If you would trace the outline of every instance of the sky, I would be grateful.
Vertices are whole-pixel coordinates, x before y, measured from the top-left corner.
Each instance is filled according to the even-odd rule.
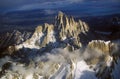
[[[20,10],[28,10],[39,9],[43,9],[47,11],[45,12],[51,13],[50,11],[53,9],[67,9],[69,10],[70,8],[80,10],[83,9],[87,10],[86,9],[86,8],[91,9],[97,8],[95,9],[97,10],[101,10],[99,11],[106,9],[113,9],[113,11],[117,9],[117,11],[120,7],[120,1],[118,0],[0,0],[0,10],[1,14],[3,12],[11,11]],[[78,6],[78,7],[77,9],[75,5],[77,4]],[[74,7],[71,6],[74,6],[75,6],[75,7],[75,8]]]
[[[74,3],[84,1],[82,0],[13,0],[15,1],[11,0],[0,0],[0,9],[4,11],[6,10],[10,10],[14,9],[12,10],[16,9],[21,10],[32,9],[41,8],[39,9],[43,8],[41,9],[52,8],[56,8],[57,6],[57,8],[61,6],[66,6],[66,5]]]
[[[78,18],[90,16],[110,15],[113,14],[120,14],[120,0],[0,0],[0,25],[4,26],[3,27],[7,25],[23,25],[24,23],[25,27],[28,23],[28,26],[34,24],[36,25],[42,23],[52,21],[55,15],[56,16],[59,10],[60,11],[61,11],[68,15],[72,15],[74,18]],[[3,28],[2,29],[3,31]]]

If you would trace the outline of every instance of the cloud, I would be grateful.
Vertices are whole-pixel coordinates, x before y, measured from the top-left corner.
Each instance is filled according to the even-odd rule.
[[[47,15],[55,14],[57,11],[55,10],[47,9],[43,11],[45,12],[44,13]]]
[[[49,11],[52,10],[66,10],[70,9],[69,10],[73,9],[76,10],[77,8],[77,12],[74,11],[74,13],[77,13],[87,15],[97,15],[102,14],[109,13],[109,14],[114,12],[118,13],[119,11],[119,6],[120,8],[118,0],[108,0],[110,1],[106,0],[107,1],[103,0],[100,1],[96,0],[14,0],[16,1],[8,0],[0,0],[0,12],[1,14],[5,12],[5,13],[10,11],[25,10],[29,10],[40,9],[45,10],[45,12],[44,10],[45,14],[54,14],[54,11]],[[76,7],[73,7],[74,6]]]
[[[9,9],[14,9],[18,10],[16,9],[20,10],[33,9],[39,8],[40,9],[46,9],[46,8],[48,9],[51,8],[49,9],[53,8],[57,8],[61,7],[66,6],[72,3],[80,2],[83,0],[49,0],[51,1],[45,0],[14,0],[16,1],[10,0],[0,0],[0,9],[11,10]]]
[[[1,66],[5,64],[5,63],[10,61],[11,59],[11,58],[7,56],[5,57],[0,59],[0,67],[3,67]]]
[[[35,51],[31,52],[33,53],[35,54],[35,56],[29,57],[25,59],[23,59],[21,60],[23,61],[27,59],[28,60],[31,62],[27,63],[29,62],[24,63],[26,62],[23,63],[19,61],[16,61],[20,58],[16,59],[14,59],[14,60],[8,57],[1,58],[0,61],[0,69],[1,69],[3,65],[9,61],[11,61],[11,65],[12,64],[8,73],[12,75],[10,76],[14,76],[11,74],[20,74],[18,75],[22,77],[26,77],[26,79],[28,79],[32,78],[34,74],[41,74],[39,75],[44,76],[48,75],[49,76],[55,72],[54,70],[58,70],[59,73],[60,68],[61,70],[62,65],[69,65],[79,62],[79,61],[88,60],[92,58],[99,57],[103,56],[103,52],[100,52],[102,51],[96,49],[92,49],[86,48],[85,52],[84,50],[83,52],[82,49],[74,50],[76,51],[71,52],[67,50],[59,48],[56,48],[54,49],[49,52],[47,52],[41,55],[38,55],[38,51],[36,55]],[[25,54],[25,52],[26,52],[30,53],[30,52],[26,51],[23,53]],[[27,55],[29,56],[30,54]],[[101,62],[103,61],[98,61]],[[6,73],[5,75],[7,76]],[[51,72],[52,71],[54,72]]]

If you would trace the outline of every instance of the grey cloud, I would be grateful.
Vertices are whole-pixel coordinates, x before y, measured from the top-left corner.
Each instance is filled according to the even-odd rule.
[[[45,12],[44,13],[47,15],[55,14],[57,11],[55,10],[47,9],[43,11]]]
[[[41,3],[36,3],[25,5],[16,9],[20,10],[33,9],[38,9],[36,8],[43,9],[53,9],[63,7],[73,3],[80,2],[84,0],[51,0],[53,1],[48,1]]]
[[[118,6],[120,6],[118,1],[120,0],[99,0],[101,1],[97,0],[13,0],[15,1],[11,0],[0,0],[0,13],[9,11],[22,10],[29,10],[38,9],[42,9],[46,10],[44,12],[47,14],[54,14],[55,11],[51,11],[51,10],[56,9],[58,10],[59,8],[59,10],[63,8],[62,7],[66,8],[67,9],[75,9],[82,10],[84,9],[87,13],[87,11],[92,12],[96,12],[97,11],[98,13],[102,12],[102,13],[106,11],[106,10],[110,12],[109,13],[111,12],[111,9],[113,13],[114,11],[112,10],[117,10],[115,9],[120,7]],[[73,3],[75,3],[79,4],[78,6],[74,7],[72,7],[72,3],[73,5],[77,5]],[[90,13],[92,14],[94,13]]]
[[[13,9],[17,9],[22,10],[27,9],[42,8],[55,8],[56,7],[57,8],[61,6],[65,6],[65,5],[73,3],[83,1],[81,0],[48,0],[50,1],[46,0],[13,0],[15,1],[11,0],[0,0],[0,9],[6,10]]]

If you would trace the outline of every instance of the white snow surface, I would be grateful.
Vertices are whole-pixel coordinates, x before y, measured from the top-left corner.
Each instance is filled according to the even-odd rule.
[[[84,60],[82,60],[80,61],[73,65],[75,65],[75,70],[73,70],[74,76],[73,74],[73,79],[97,79],[96,75],[95,77],[95,72],[91,69],[89,68],[89,64],[88,66]],[[64,65],[61,65],[60,69],[49,79],[65,79],[67,75],[68,72],[69,74],[69,71],[70,65],[68,64]]]
[[[40,43],[43,39],[41,38],[46,35],[42,34],[44,33],[34,33],[32,37],[32,38],[29,39],[29,42],[27,42],[27,41],[21,44],[16,46],[16,50],[17,48],[18,50],[24,47],[26,48],[35,49],[33,48],[37,49],[40,49],[40,47],[34,44],[36,43],[36,42],[40,44]],[[51,31],[47,36],[47,43],[53,42],[52,43],[56,42],[56,39],[53,31]]]
[[[40,41],[42,36],[45,34],[42,33],[34,33],[32,37],[32,38],[29,39],[30,42],[25,41],[25,42],[21,44],[16,46],[16,50],[17,48],[18,50],[24,47],[26,48],[35,49],[33,48],[39,49],[40,47],[35,45],[35,43],[38,39]]]
[[[48,35],[49,42],[56,42],[56,39],[53,31],[51,31]]]
[[[86,62],[82,60],[82,61],[77,62],[76,66],[74,79],[97,79],[95,76],[95,72],[91,69],[89,67],[86,63]]]

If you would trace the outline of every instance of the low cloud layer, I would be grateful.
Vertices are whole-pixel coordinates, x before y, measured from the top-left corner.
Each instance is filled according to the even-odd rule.
[[[27,77],[24,79],[32,79],[33,75],[33,74],[38,75],[38,74],[40,75],[49,76],[54,73],[57,68],[60,68],[60,65],[63,66],[61,65],[66,66],[64,65],[68,66],[72,64],[74,63],[72,62],[76,63],[80,61],[89,60],[89,59],[98,57],[103,56],[104,53],[99,50],[95,49],[93,50],[88,48],[84,51],[81,50],[83,49],[74,50],[76,51],[71,52],[65,49],[57,48],[58,49],[54,49],[50,52],[47,52],[42,55],[38,55],[37,53],[33,51],[34,52],[30,52],[26,51],[26,52],[28,56],[24,59],[23,58],[20,60],[27,60],[31,61],[29,63],[27,62],[22,63],[19,61],[17,61],[21,58],[15,59],[13,59],[9,57],[5,57],[0,59],[0,70],[3,71],[2,69],[4,64],[10,62],[11,64],[9,68],[8,73],[12,75],[18,75],[18,77]],[[6,74],[5,74],[6,76],[8,75]],[[33,54],[28,54],[31,53]],[[24,53],[25,55],[25,52]],[[54,72],[51,72],[52,71]]]
[[[102,55],[101,52],[96,51],[92,51],[92,52],[88,49],[84,52],[85,53],[81,52],[81,50],[76,50],[72,52],[70,52],[66,50],[59,48],[55,49],[54,48],[51,52],[47,52],[41,56],[37,55],[31,56],[33,57],[29,56],[28,57],[28,59],[30,62],[28,66],[24,65],[27,63],[21,63],[18,61],[17,61],[19,58],[15,60],[16,59],[12,59],[8,57],[7,57],[0,59],[0,63],[1,71],[3,67],[2,67],[5,63],[9,62],[12,63],[10,68],[10,72],[8,73],[12,74],[13,72],[16,73],[16,72],[20,74],[25,76],[28,75],[36,73],[41,73],[43,75],[47,75],[45,74],[50,75],[51,73],[52,68],[54,71],[54,68],[55,70],[54,65],[58,66],[61,65],[70,64],[70,66],[73,62],[76,63],[79,61],[87,59],[94,57],[100,56]],[[23,59],[21,60],[25,60],[27,59]],[[40,68],[37,67],[40,66]],[[29,55],[31,54],[27,54]],[[27,72],[29,73],[26,73]]]

